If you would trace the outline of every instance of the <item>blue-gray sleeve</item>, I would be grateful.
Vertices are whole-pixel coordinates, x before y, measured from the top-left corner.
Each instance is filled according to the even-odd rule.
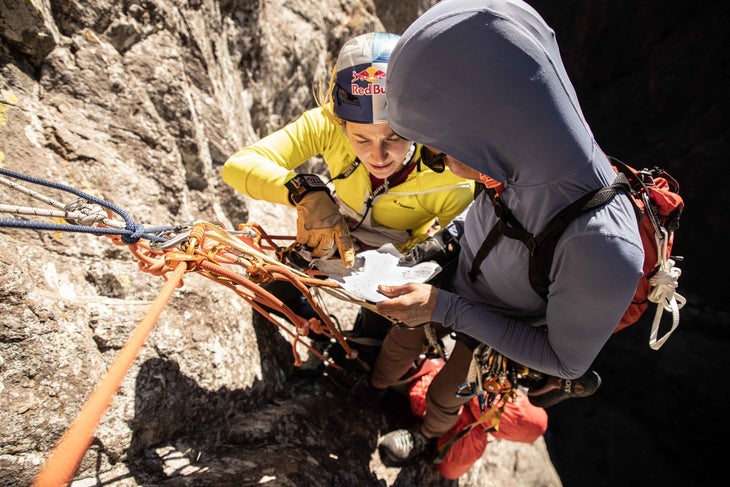
[[[473,204],[473,202],[458,215],[446,226],[446,230],[454,236],[457,240],[463,235],[464,231],[464,221],[468,212]]]
[[[485,305],[470,301],[450,292],[440,290],[432,320],[476,338],[521,364],[548,374],[565,378],[577,378],[585,373],[614,330],[629,305],[640,276],[637,272],[643,261],[643,249],[619,238],[592,234],[575,237],[564,244],[562,255],[570,258],[557,257],[557,279],[551,284],[546,314],[547,331],[522,320],[495,312]]]

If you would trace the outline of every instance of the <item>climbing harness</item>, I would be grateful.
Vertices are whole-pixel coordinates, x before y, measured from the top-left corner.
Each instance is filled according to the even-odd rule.
[[[468,398],[476,396],[479,402],[480,409],[482,412],[493,407],[497,399],[506,400],[514,397],[519,378],[527,372],[526,368],[518,368],[517,364],[488,346],[481,344],[474,349],[470,366],[466,380],[460,386],[456,396]]]
[[[437,457],[434,463],[438,463],[445,458],[452,446],[476,427],[482,425],[486,431],[498,431],[500,421],[508,401],[516,402],[518,386],[528,386],[542,379],[542,374],[516,363],[487,345],[482,343],[474,349],[466,380],[460,386],[456,395],[465,398],[471,398],[476,397],[482,415],[475,421],[467,425],[437,449]]]

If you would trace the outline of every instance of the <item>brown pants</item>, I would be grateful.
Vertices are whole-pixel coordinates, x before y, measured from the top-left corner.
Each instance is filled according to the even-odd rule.
[[[427,409],[422,428],[424,435],[430,438],[442,436],[457,422],[461,406],[470,399],[456,396],[459,386],[466,380],[473,351],[458,339],[444,366],[431,383],[427,395]],[[412,363],[423,351],[426,338],[423,328],[413,329],[391,327],[383,343],[379,354],[375,362],[371,376],[371,384],[378,388],[388,387],[401,378],[409,369]],[[438,325],[434,325],[435,333],[441,337],[448,332]]]

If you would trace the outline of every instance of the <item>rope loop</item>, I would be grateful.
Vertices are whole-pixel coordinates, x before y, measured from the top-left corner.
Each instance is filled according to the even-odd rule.
[[[660,231],[655,233],[655,241],[657,248],[657,256],[658,266],[656,272],[649,279],[651,289],[647,297],[649,301],[658,305],[656,310],[650,333],[649,346],[654,350],[659,350],[679,325],[679,311],[686,303],[686,298],[676,292],[678,285],[678,280],[681,275],[681,269],[675,266],[675,260],[667,256],[668,240],[668,232],[661,226]],[[664,310],[672,315],[672,323],[669,331],[658,339],[658,334]]]
[[[686,298],[677,292],[678,280],[681,275],[681,269],[675,266],[675,261],[670,258],[665,260],[657,271],[649,280],[652,286],[652,288],[647,298],[650,301],[657,304],[657,308],[650,333],[649,345],[654,350],[660,349],[677,327],[679,323],[679,311],[686,303]],[[657,338],[662,316],[664,311],[669,312],[672,317],[672,323],[669,331],[664,334],[661,338]]]

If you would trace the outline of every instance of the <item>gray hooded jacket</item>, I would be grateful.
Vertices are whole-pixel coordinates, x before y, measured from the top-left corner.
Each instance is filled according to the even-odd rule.
[[[554,32],[531,6],[519,0],[442,0],[407,28],[391,56],[388,77],[389,124],[399,135],[434,147],[506,185],[502,199],[528,231],[536,235],[558,211],[591,190],[612,183],[616,175],[585,120],[574,89],[563,66]],[[467,275],[475,254],[497,220],[490,202],[484,193],[473,203],[465,217],[458,271],[453,284],[455,293],[440,291],[432,319],[476,338],[522,364],[553,375],[572,379],[584,374],[610,336],[630,302],[641,274],[644,255],[634,212],[628,196],[621,194],[603,207],[583,215],[569,225],[556,248],[547,303],[531,289],[528,279],[528,251],[521,242],[503,237],[481,265],[479,279],[472,283]],[[547,324],[547,333],[535,324]]]

